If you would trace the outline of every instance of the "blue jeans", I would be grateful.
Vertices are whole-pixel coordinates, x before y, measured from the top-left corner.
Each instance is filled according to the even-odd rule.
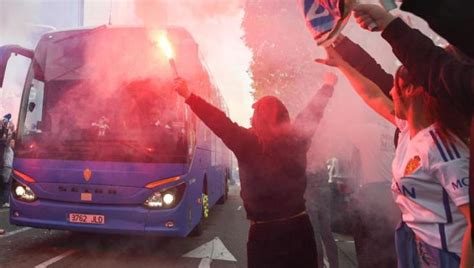
[[[460,258],[457,254],[440,249],[434,247],[417,238],[412,230],[402,221],[397,228],[395,235],[398,264],[398,268],[423,268],[427,267],[444,268],[458,268],[460,263]]]

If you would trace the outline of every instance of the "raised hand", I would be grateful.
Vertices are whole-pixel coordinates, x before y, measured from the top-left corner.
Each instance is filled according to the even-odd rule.
[[[355,7],[353,12],[356,20],[359,25],[363,28],[372,31],[383,31],[390,22],[392,22],[396,17],[392,15],[385,10],[381,7],[377,5],[365,4],[360,4]]]
[[[174,83],[173,88],[179,95],[186,99],[190,97],[191,93],[192,92],[188,89],[186,81],[180,77],[178,77],[174,79]]]
[[[338,53],[333,47],[326,47],[327,57],[326,59],[315,59],[315,62],[321,63],[330,66],[335,67],[339,67],[343,64],[347,64],[346,62]]]

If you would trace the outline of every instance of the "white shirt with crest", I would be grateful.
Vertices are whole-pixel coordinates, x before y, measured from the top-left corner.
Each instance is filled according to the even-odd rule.
[[[417,237],[434,247],[461,255],[462,240],[467,223],[465,218],[457,207],[469,203],[468,187],[469,183],[469,149],[459,138],[452,134],[450,139],[443,139],[438,130],[432,125],[418,132],[414,137],[410,138],[407,122],[403,120],[397,119],[397,125],[401,131],[395,156],[392,166],[393,175],[392,190],[395,201],[402,211],[402,220],[413,230]]]

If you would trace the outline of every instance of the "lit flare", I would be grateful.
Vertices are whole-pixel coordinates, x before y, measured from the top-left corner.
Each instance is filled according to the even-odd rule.
[[[177,77],[178,75],[177,69],[174,58],[175,55],[173,47],[170,41],[167,36],[167,33],[164,31],[159,31],[153,35],[157,37],[153,39],[155,40],[157,45],[168,59],[170,65],[173,70],[175,76]]]
[[[158,34],[158,39],[157,41],[160,48],[169,60],[174,58],[174,53],[172,45],[167,36],[166,32],[162,31],[161,30]]]

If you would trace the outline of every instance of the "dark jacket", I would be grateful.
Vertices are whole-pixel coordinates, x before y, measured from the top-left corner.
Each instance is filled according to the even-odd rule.
[[[459,110],[465,113],[469,113],[472,109],[474,102],[474,65],[463,64],[455,59],[440,47],[434,45],[431,39],[430,39],[417,30],[411,28],[405,23],[401,19],[397,18],[388,25],[381,36],[388,41],[392,47],[394,53],[397,57],[420,84],[424,85],[432,95],[442,99],[450,98]]]
[[[200,119],[218,136],[219,136],[229,149],[233,151],[238,160],[241,184],[241,194],[248,219],[261,221],[289,217],[305,210],[305,201],[303,197],[306,186],[306,155],[311,143],[311,139],[322,116],[326,105],[333,92],[333,87],[324,85],[316,94],[303,111],[298,115],[293,124],[291,134],[287,136],[276,139],[264,149],[252,129],[244,128],[233,122],[221,111],[194,94],[185,101]]]
[[[376,84],[389,99],[392,99],[390,92],[393,86],[393,76],[385,71],[375,60],[372,56],[365,51],[362,47],[355,43],[347,37],[345,37],[335,44],[334,48],[346,62],[347,62],[355,69],[367,78]],[[397,147],[400,130],[396,128],[393,141],[395,149]]]
[[[420,80],[425,87],[434,96],[442,100],[449,99],[458,110],[471,115],[470,140],[470,179],[469,190],[470,200],[474,200],[474,167],[474,124],[474,65],[469,65],[458,61],[445,52],[442,48],[435,46],[431,40],[420,32],[411,28],[398,18],[396,19],[387,26],[382,35],[390,44],[395,54],[398,58],[413,75]],[[474,202],[470,202],[471,214],[471,221],[474,222]]]
[[[383,92],[387,97],[391,98],[389,93],[393,85],[393,76],[385,71],[375,60],[375,59],[362,48],[347,37],[344,37],[335,45],[335,49],[345,61],[349,63],[352,67],[377,85]]]
[[[466,54],[474,58],[474,40],[473,36],[474,32],[474,1],[470,0],[404,0],[401,6],[402,10],[410,12],[426,20],[431,28],[443,37],[451,44],[462,50]]]

